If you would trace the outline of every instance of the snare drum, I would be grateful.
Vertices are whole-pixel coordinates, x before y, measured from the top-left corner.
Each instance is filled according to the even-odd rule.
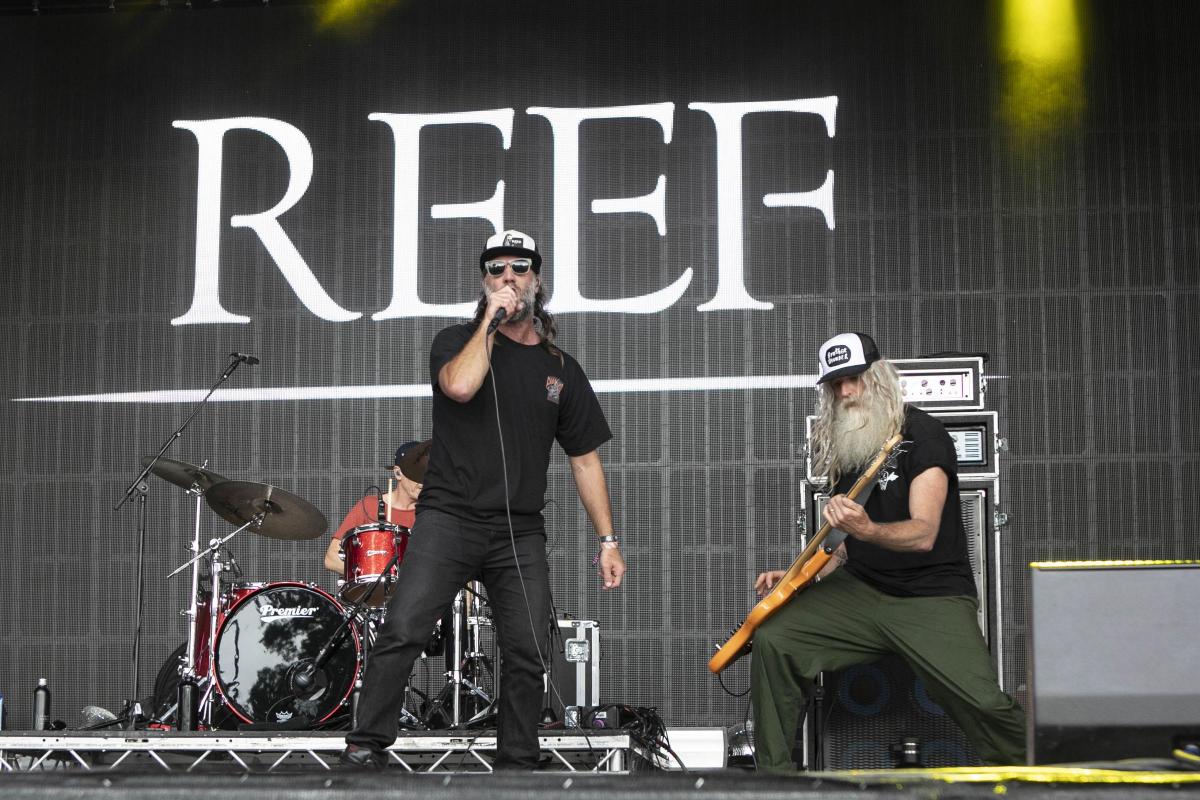
[[[393,590],[399,563],[403,558],[409,535],[409,528],[384,522],[374,522],[356,527],[346,534],[341,542],[344,561],[344,583],[339,596],[347,603],[356,603],[365,600],[366,604],[372,606],[383,606]],[[372,591],[372,586],[393,558],[397,559],[395,564]]]

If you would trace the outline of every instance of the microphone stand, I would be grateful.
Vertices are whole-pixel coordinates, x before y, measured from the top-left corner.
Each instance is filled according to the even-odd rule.
[[[146,505],[149,488],[146,479],[157,462],[183,433],[214,393],[246,359],[236,354],[204,397],[196,404],[180,426],[165,440],[156,454],[124,491],[120,500],[112,509],[117,512],[133,497],[138,497],[138,545],[136,567],[136,580],[137,590],[132,655],[132,696],[126,703],[119,719],[127,723],[130,730],[144,722],[140,701],[140,653],[143,622],[144,588],[144,558],[146,531]]]

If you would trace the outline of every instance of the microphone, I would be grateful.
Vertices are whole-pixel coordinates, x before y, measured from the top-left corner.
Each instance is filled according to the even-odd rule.
[[[315,681],[317,669],[313,661],[305,659],[301,664],[297,665],[291,679],[292,687],[299,693],[306,691],[314,685]]]
[[[236,362],[240,362],[252,366],[260,364],[260,359],[252,355],[235,352],[230,354],[230,358]]]
[[[227,557],[227,565],[232,568],[232,570],[239,578],[244,577],[244,574],[236,560],[231,550],[227,549],[226,548],[225,553]]]
[[[508,314],[507,310],[501,306],[496,312],[488,326],[486,335],[490,335],[494,333]]]
[[[386,522],[386,506],[383,495],[381,492],[378,496],[378,505],[377,510],[378,518],[378,522]]]

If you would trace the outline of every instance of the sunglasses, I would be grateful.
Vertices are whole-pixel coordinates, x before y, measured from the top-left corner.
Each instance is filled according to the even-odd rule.
[[[506,267],[510,267],[513,273],[517,275],[523,275],[531,269],[533,263],[531,259],[513,259],[510,263],[503,260],[492,260],[484,263],[484,267],[490,276],[499,276],[503,274]]]

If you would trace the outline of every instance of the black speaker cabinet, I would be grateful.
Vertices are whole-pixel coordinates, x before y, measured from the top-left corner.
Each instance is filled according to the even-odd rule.
[[[820,715],[818,736],[822,769],[883,769],[895,766],[899,760],[893,750],[907,739],[916,739],[921,765],[930,767],[976,765],[981,762],[955,722],[928,696],[924,684],[898,656],[888,656],[879,661],[824,675],[823,702],[809,713]]]
[[[1200,562],[1054,562],[1032,564],[1032,616],[1030,654],[1030,762],[1039,764],[1170,756],[1172,748],[1200,741],[1200,682],[1196,681],[1200,657],[1200,613],[1196,613],[1200,589]]]
[[[809,712],[803,737],[810,747],[803,755],[805,766],[827,769],[881,769],[893,767],[897,762],[891,748],[909,737],[918,739],[923,765],[932,767],[974,765],[981,763],[959,728],[927,694],[924,685],[900,657],[888,656],[879,661],[823,675],[823,709]],[[978,619],[981,631],[996,655],[1000,639],[992,628],[990,564],[992,534],[991,482],[977,485],[963,484],[960,488],[960,500],[970,559],[980,604]],[[821,513],[829,496],[815,491],[808,498],[811,531],[820,528]]]

